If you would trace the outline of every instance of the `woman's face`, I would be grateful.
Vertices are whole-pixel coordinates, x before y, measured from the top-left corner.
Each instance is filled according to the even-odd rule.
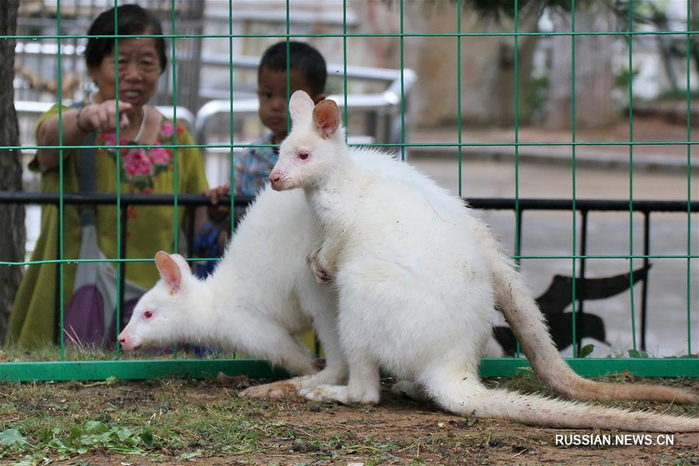
[[[118,55],[115,60],[116,46],[114,51],[103,58],[99,66],[89,70],[91,77],[99,89],[98,94],[99,100],[104,101],[114,99],[130,103],[137,108],[149,103],[155,92],[162,69],[158,57],[155,40],[151,38],[142,38],[138,39],[123,39],[118,42]],[[118,66],[119,84],[119,96],[116,95],[115,66]]]

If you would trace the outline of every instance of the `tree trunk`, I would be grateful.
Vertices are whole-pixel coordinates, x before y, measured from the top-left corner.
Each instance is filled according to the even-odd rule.
[[[614,36],[598,35],[576,36],[576,67],[575,72],[576,126],[590,128],[608,126],[619,117],[612,98],[614,79],[612,68],[612,55]],[[551,66],[549,77],[549,95],[547,105],[547,126],[554,128],[570,128],[572,123],[572,51],[571,36],[553,36]],[[612,11],[603,7],[597,9],[594,5],[587,7],[582,7],[576,10],[576,32],[611,31],[613,16]],[[571,17],[569,12],[554,15],[554,32],[571,32]]]
[[[663,67],[668,79],[673,94],[676,94],[679,89],[677,75],[673,66],[673,41],[672,36],[662,35],[657,35],[655,38]],[[659,31],[667,31],[671,30],[667,18],[663,17],[654,23]]]
[[[461,38],[461,118],[465,125],[475,125],[509,127],[514,125],[515,93],[514,39],[510,37],[485,36],[481,37],[471,36]],[[419,52],[416,69],[420,77],[419,90],[414,99],[414,112],[419,115],[418,123],[424,126],[437,126],[454,123],[458,120],[457,40],[453,38],[423,38],[418,48]],[[438,32],[447,33],[455,31],[455,26],[448,21],[460,14],[462,18],[462,33],[514,31],[514,22],[504,17],[498,22],[481,18],[477,12],[469,8],[462,8],[461,12],[457,11],[457,5],[443,5],[432,14],[413,17],[421,19],[421,32],[430,33]],[[524,36],[519,38],[518,46],[519,90],[527,89],[530,80],[532,63],[537,36]],[[532,32],[536,30],[537,18],[529,15],[520,19],[520,32]],[[519,115],[525,119],[527,115]]]
[[[14,105],[14,95],[13,84],[14,72],[15,40],[1,40],[0,45],[0,146],[19,146],[19,131],[17,117]],[[16,262],[24,260],[25,248],[25,210],[24,205],[0,204],[0,261]],[[0,266],[0,345],[3,341],[7,330],[9,313],[22,276],[22,268],[18,266]],[[0,149],[0,191],[22,191],[22,177],[21,154],[19,150]],[[16,35],[19,0],[3,0],[4,5],[0,10],[0,36]]]

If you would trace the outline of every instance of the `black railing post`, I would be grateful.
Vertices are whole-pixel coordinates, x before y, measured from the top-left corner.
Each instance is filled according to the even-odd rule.
[[[515,260],[516,267],[518,272],[522,271],[521,270],[521,261],[522,249],[523,223],[523,210],[520,205],[517,209],[518,204],[514,204],[514,208],[516,216],[515,241],[515,254],[517,257]],[[515,355],[516,357],[520,357],[520,352],[521,350],[519,341],[517,341]]]
[[[117,336],[126,325],[125,310],[125,303],[124,299],[126,274],[126,261],[121,261],[117,263],[117,268],[121,270],[119,277],[118,290],[118,299],[120,304],[121,314],[118,319],[117,332]],[[118,252],[118,259],[126,259],[127,241],[128,213],[129,203],[122,200],[121,203],[121,207],[119,212],[120,216],[120,248]]]
[[[577,305],[576,320],[576,329],[582,329],[582,315],[584,311],[585,287],[586,267],[588,220],[588,211],[585,209],[581,209],[582,221],[582,226],[580,246],[580,268],[578,284],[576,296]],[[580,350],[582,346],[582,332],[578,331],[576,335],[576,348],[577,354],[574,356],[579,357]]]
[[[186,206],[185,217],[187,220],[186,231],[187,243],[187,254],[190,258],[194,256],[194,241],[196,233],[195,231],[195,227],[196,207],[190,206]]]
[[[646,352],[646,337],[647,315],[647,303],[648,285],[650,274],[649,265],[650,245],[650,212],[646,211],[644,214],[644,253],[643,264],[646,271],[645,279],[643,281],[641,292],[642,292],[641,307],[641,350]]]
[[[61,294],[60,287],[61,289],[60,270],[60,262],[56,262],[54,265],[55,275],[55,285],[54,320],[54,344],[58,345],[60,342],[61,334],[63,330],[61,327],[61,305],[62,307],[61,298]],[[60,259],[61,255],[61,229],[57,227],[56,234],[57,238],[56,247],[56,259]],[[47,264],[45,265],[49,266],[51,265]]]

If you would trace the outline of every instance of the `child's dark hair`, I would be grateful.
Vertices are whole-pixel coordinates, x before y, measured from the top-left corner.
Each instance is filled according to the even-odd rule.
[[[324,92],[327,75],[327,66],[324,58],[317,50],[308,44],[291,40],[288,44],[289,65],[289,69],[299,70],[303,73],[310,86],[310,90],[316,95],[320,94]],[[287,42],[283,41],[270,46],[264,53],[261,59],[259,70],[266,69],[276,71],[287,71]]]
[[[118,25],[115,32],[115,10],[112,8],[100,14],[93,22],[88,31],[88,36],[117,35],[121,36],[140,35],[144,34],[151,35],[162,35],[162,27],[160,21],[149,11],[135,4],[127,4],[116,7]],[[89,37],[85,51],[85,57],[88,68],[94,68],[99,67],[103,59],[115,49],[115,38],[101,38]],[[162,72],[167,67],[166,46],[164,38],[154,37],[155,44]]]

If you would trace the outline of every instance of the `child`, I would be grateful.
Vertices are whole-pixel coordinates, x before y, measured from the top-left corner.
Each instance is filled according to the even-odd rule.
[[[253,143],[257,145],[278,145],[287,135],[287,98],[297,90],[305,90],[317,104],[325,98],[324,91],[327,75],[326,61],[316,49],[305,43],[292,41],[288,43],[289,71],[288,80],[291,88],[287,91],[287,41],[282,41],[271,46],[264,52],[258,70],[258,83],[259,117],[263,124],[271,132]],[[235,195],[254,195],[268,181],[268,177],[278,158],[278,147],[250,147],[234,156]]]
[[[305,90],[316,104],[325,98],[324,92],[327,76],[327,67],[325,59],[316,49],[306,43],[291,41],[283,41],[270,46],[263,54],[258,70],[258,87],[257,92],[259,103],[258,113],[262,124],[271,131],[253,143],[255,145],[277,145],[277,147],[250,147],[234,155],[234,194],[254,196],[268,181],[270,172],[278,160],[278,146],[288,134],[287,113],[288,99],[296,90]],[[302,336],[303,342],[317,353],[318,345],[313,332],[308,332]],[[217,204],[217,197],[227,194],[230,190],[230,186],[224,186],[209,192],[213,203]],[[287,91],[287,80],[290,86]],[[209,263],[209,267],[213,267],[213,263]],[[289,59],[287,68],[287,55]]]
[[[263,54],[258,70],[258,84],[259,116],[262,123],[271,132],[251,144],[256,145],[279,145],[287,135],[287,98],[297,90],[304,90],[317,103],[325,98],[324,90],[327,77],[327,67],[325,59],[316,49],[305,43],[293,41],[287,42],[283,41],[270,46]],[[267,183],[269,175],[278,158],[278,147],[250,147],[234,155],[234,195],[254,196]],[[219,235],[218,228],[210,225],[197,238],[195,250],[200,257],[217,257],[222,255],[227,237],[223,234]],[[208,214],[224,227],[229,224],[230,216],[226,219],[228,211],[225,206],[218,207],[212,206]],[[214,205],[218,204],[218,197],[226,195],[230,192],[230,184],[209,190],[205,193],[211,197]],[[202,277],[210,274],[216,264],[211,261],[197,263],[197,274]],[[235,209],[236,220],[240,218],[243,212]],[[287,79],[287,55],[289,75]],[[291,88],[287,92],[287,80]]]

